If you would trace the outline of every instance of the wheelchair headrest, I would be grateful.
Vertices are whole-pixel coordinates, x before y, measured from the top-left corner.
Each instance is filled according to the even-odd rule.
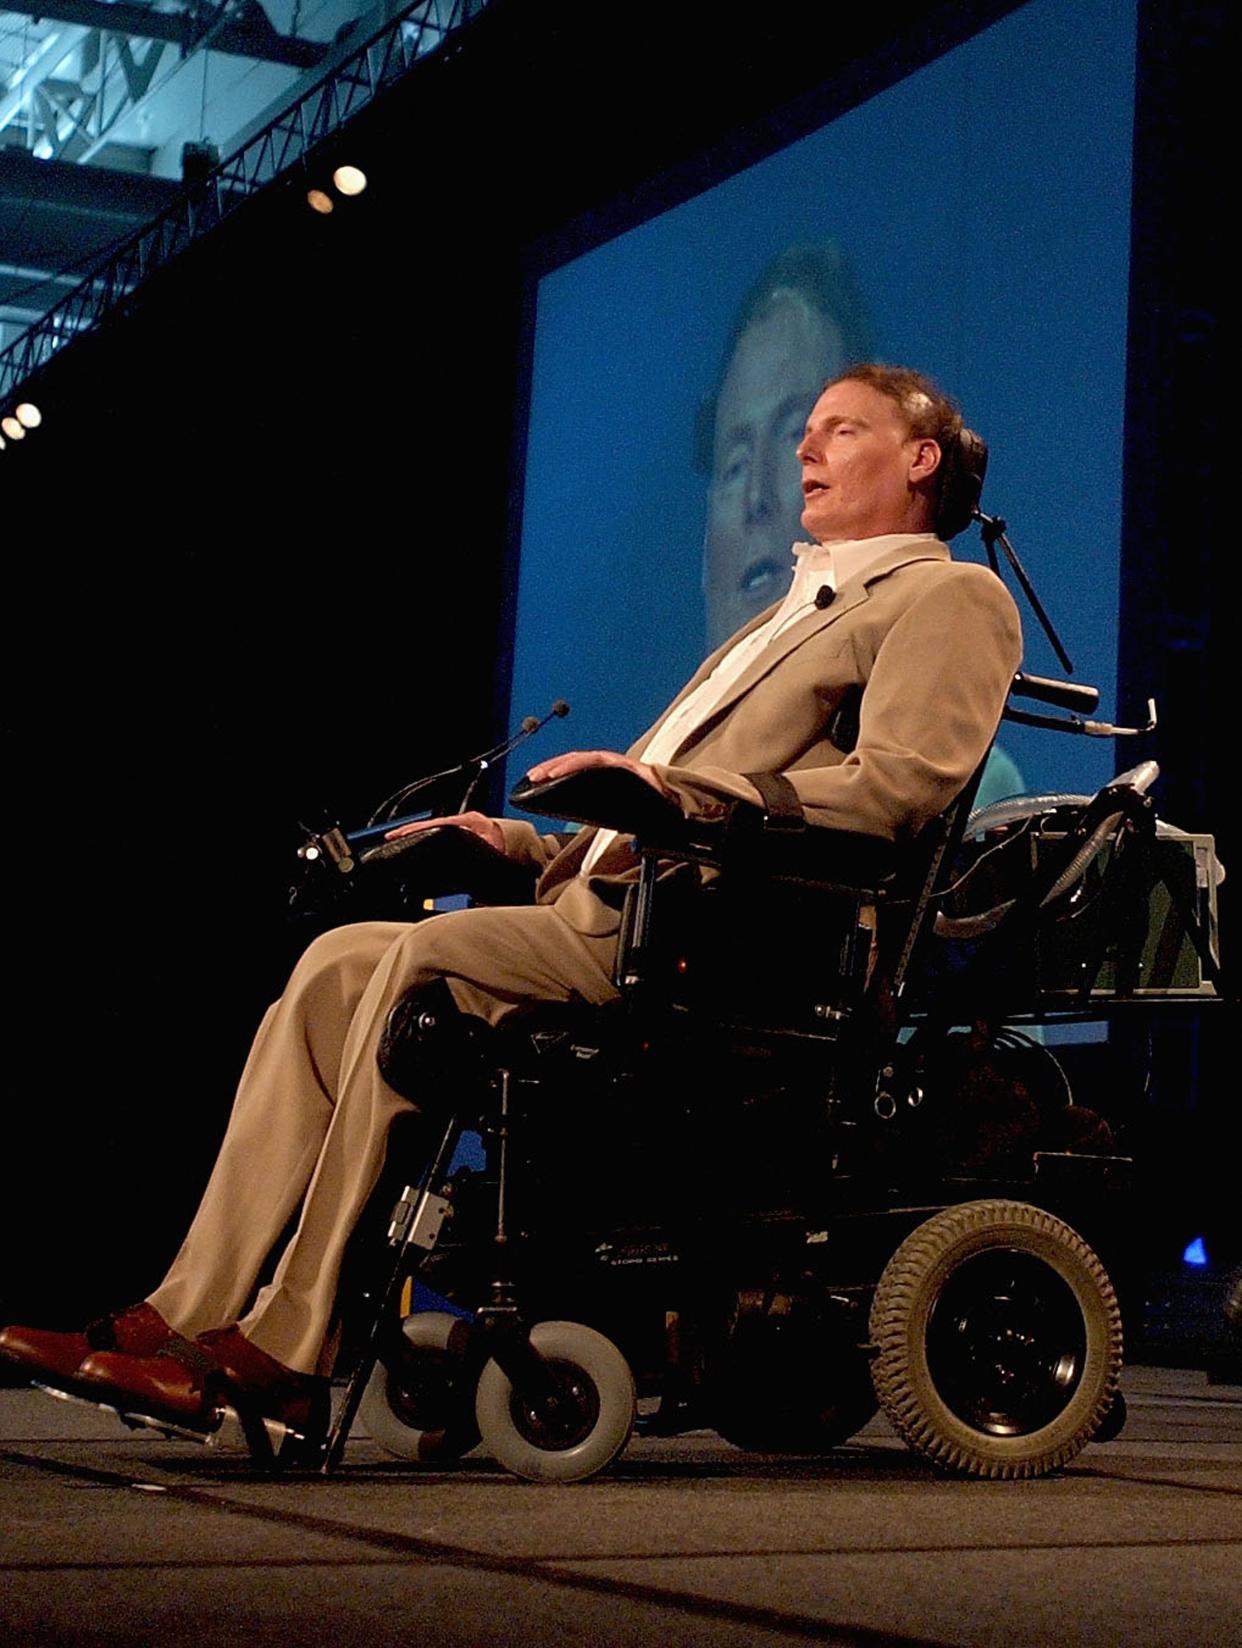
[[[944,444],[936,477],[934,526],[938,536],[946,542],[969,526],[980,499],[988,461],[987,442],[964,425],[956,438]]]

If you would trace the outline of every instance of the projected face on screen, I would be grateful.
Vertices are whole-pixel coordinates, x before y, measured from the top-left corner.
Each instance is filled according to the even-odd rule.
[[[867,339],[861,304],[837,249],[793,246],[763,270],[737,312],[717,392],[701,410],[700,465],[710,469],[705,528],[703,579],[707,641],[712,649],[787,591],[792,560],[791,545],[807,537],[800,524],[802,502],[796,449],[807,416],[825,382],[849,362],[865,355]]]

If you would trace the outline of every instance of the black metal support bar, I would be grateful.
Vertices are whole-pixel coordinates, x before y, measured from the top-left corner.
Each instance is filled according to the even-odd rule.
[[[409,1239],[418,1227],[416,1218],[406,1216],[400,1235],[393,1242],[394,1256],[366,1337],[357,1354],[347,1378],[344,1397],[325,1445],[321,1468],[322,1474],[330,1474],[339,1463],[373,1369],[383,1350],[385,1334],[393,1329],[405,1280],[410,1271]],[[434,1155],[423,1173],[417,1190],[407,1188],[398,1204],[416,1208],[418,1201],[431,1194],[446,1176],[462,1130],[461,1120],[455,1116],[449,1119]]]
[[[976,507],[972,517],[980,526],[983,541],[993,571],[1000,574],[995,545],[999,543],[1024,593],[1053,648],[1062,667],[1070,674],[1073,670],[1073,665],[1023,566],[1007,537],[1007,522],[999,516],[989,516]]]

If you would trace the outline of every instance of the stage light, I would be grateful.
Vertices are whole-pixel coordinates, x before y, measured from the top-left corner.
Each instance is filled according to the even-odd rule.
[[[334,209],[334,203],[329,195],[321,189],[313,188],[308,191],[306,196],[307,202],[314,211],[323,215],[330,214]]]
[[[360,168],[350,165],[342,165],[333,172],[333,183],[341,194],[347,196],[355,196],[360,194],[366,189],[368,180],[365,174]]]
[[[1197,1268],[1205,1267],[1209,1262],[1204,1241],[1202,1236],[1198,1236],[1187,1245],[1183,1254],[1183,1261],[1186,1265]]]
[[[21,425],[27,429],[34,429],[40,426],[42,421],[42,414],[39,408],[32,403],[25,402],[18,405],[15,410],[16,417]]]
[[[15,416],[9,415],[0,420],[0,428],[8,438],[15,441],[25,438],[26,430]]]

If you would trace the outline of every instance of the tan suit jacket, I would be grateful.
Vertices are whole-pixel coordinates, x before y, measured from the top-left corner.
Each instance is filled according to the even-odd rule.
[[[758,655],[709,717],[689,733],[669,764],[655,764],[656,773],[687,816],[722,817],[733,800],[761,801],[746,773],[779,772],[790,778],[811,823],[895,839],[911,836],[952,801],[983,758],[995,734],[1012,676],[1021,659],[1020,624],[1011,596],[989,568],[952,561],[945,545],[927,539],[896,547],[839,591],[831,604],[800,619]],[[522,821],[503,820],[508,850],[542,870],[536,895],[581,933],[605,934],[618,926],[620,897],[634,870],[583,879],[577,874],[595,831],[582,830],[567,847]],[[858,745],[848,754],[833,745],[826,730],[848,691],[863,687]],[[638,757],[663,719],[715,666],[740,637],[772,617],[773,606],[709,656],[656,723],[635,742],[629,753]]]

